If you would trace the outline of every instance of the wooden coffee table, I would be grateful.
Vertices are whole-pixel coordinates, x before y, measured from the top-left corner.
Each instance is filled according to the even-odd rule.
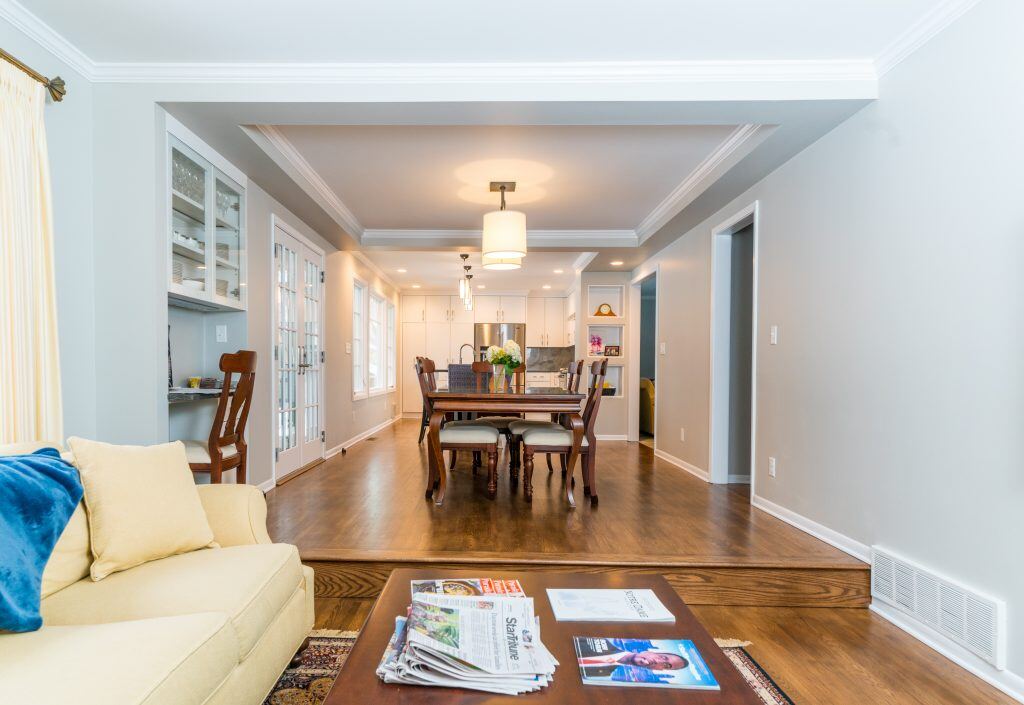
[[[516,703],[623,705],[649,704],[726,705],[763,705],[708,633],[665,580],[659,575],[629,575],[613,571],[591,575],[562,572],[516,572],[490,571],[482,569],[466,571],[397,569],[392,573],[365,624],[324,705],[509,705]],[[541,691],[517,696],[498,695],[465,690],[407,685],[386,684],[378,679],[375,670],[394,629],[394,617],[404,613],[410,602],[410,580],[479,577],[519,579],[527,595],[534,598],[535,611],[541,620],[541,639],[559,662],[552,684]],[[693,640],[721,687],[721,691],[706,691],[633,687],[583,686],[572,641],[573,636],[594,636],[648,638],[680,638]],[[630,588],[651,588],[676,618],[675,624],[584,622],[556,622],[546,594],[546,588]]]

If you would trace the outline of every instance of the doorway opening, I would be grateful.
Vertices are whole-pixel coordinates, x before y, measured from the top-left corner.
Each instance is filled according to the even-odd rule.
[[[756,321],[756,203],[712,232],[712,294],[711,457],[710,478],[713,483],[751,483],[754,462]]]
[[[639,377],[638,442],[654,450],[655,445],[655,397],[657,330],[657,274],[652,274],[639,283],[640,303],[640,314]]]

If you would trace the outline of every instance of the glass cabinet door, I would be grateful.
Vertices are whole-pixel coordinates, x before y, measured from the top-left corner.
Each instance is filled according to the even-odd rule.
[[[171,193],[171,221],[170,225],[171,257],[170,283],[189,295],[200,295],[208,289],[207,264],[207,226],[208,220],[207,193],[210,176],[208,166],[191,150],[174,139],[171,149],[171,171],[170,175]]]
[[[215,179],[214,203],[215,213],[215,241],[213,286],[217,299],[226,299],[229,304],[239,307],[243,300],[244,274],[243,270],[244,252],[243,223],[244,206],[241,188],[217,171]]]

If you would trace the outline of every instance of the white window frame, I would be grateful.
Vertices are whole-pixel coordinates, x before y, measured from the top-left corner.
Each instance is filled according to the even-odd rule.
[[[353,279],[352,342],[352,396],[354,400],[365,399],[368,395],[368,377],[367,338],[366,333],[367,329],[368,289],[367,284],[357,279]]]
[[[386,350],[386,301],[378,292],[371,290],[368,296],[366,340],[367,353],[366,357],[367,381],[367,386],[370,396],[376,396],[386,392],[387,382]],[[377,369],[377,385],[371,383],[370,372],[371,366]],[[373,331],[374,323],[377,329],[375,339]]]
[[[387,318],[386,331],[386,337],[387,345],[386,354],[387,376],[387,391],[395,391],[397,387],[397,352],[396,337],[397,315],[396,307],[393,301],[388,301],[386,314]]]

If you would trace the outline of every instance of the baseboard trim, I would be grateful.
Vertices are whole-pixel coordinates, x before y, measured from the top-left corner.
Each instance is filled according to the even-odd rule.
[[[888,605],[874,600],[869,607],[871,611],[947,658],[951,661],[1019,702],[1024,702],[1024,677],[1007,670],[1000,671],[939,633]]]
[[[256,486],[259,490],[265,494],[276,486],[276,481],[272,478],[263,482]]]
[[[368,438],[400,420],[402,416],[398,415],[377,425],[328,450],[325,455],[326,460],[344,451],[348,450],[359,442]]]
[[[755,494],[751,498],[751,505],[809,534],[858,559],[867,563],[871,563],[871,552],[870,547],[799,514]]]
[[[751,477],[749,474],[741,475],[736,475],[730,474],[727,478],[727,483],[732,484],[751,484]]]
[[[659,449],[655,449],[653,454],[657,457],[684,470],[698,478],[706,482],[710,482],[710,476],[708,472]]]
[[[596,440],[605,441],[626,441],[628,437],[624,434],[596,434],[595,436]]]

